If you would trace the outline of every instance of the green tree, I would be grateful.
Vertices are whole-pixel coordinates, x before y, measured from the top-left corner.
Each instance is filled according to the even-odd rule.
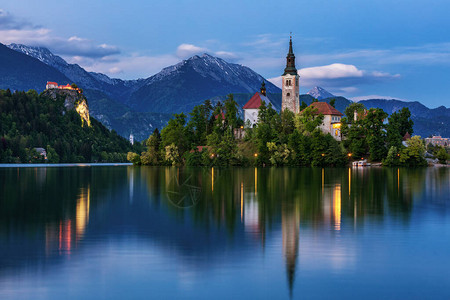
[[[426,150],[422,140],[420,136],[415,136],[410,139],[406,141],[407,147],[402,150],[400,154],[400,164],[408,166],[426,166],[427,164],[426,159],[425,161],[424,155]]]
[[[317,112],[317,108],[315,108],[311,106],[309,106],[300,113],[295,116],[295,126],[297,130],[301,133],[310,133],[314,131],[320,124],[322,124],[324,116],[322,114],[318,114]]]
[[[133,165],[139,165],[141,163],[140,158],[140,157],[137,153],[129,152],[127,154],[127,160],[133,163]],[[106,158],[105,159],[106,161]]]
[[[396,146],[391,146],[389,149],[387,156],[384,160],[383,158],[382,164],[386,166],[397,166],[401,164],[400,161],[400,156],[398,148],[394,147]]]
[[[336,99],[334,98],[330,100],[329,104],[333,107],[335,107],[335,105]]]
[[[371,160],[380,161],[385,157],[386,153],[386,149],[385,142],[386,140],[383,121],[388,115],[382,109],[376,108],[371,108],[367,113],[363,120],[363,125],[365,129],[366,133],[366,139],[369,150]]]
[[[186,122],[186,116],[182,113],[178,114],[174,114],[174,118],[169,121],[167,126],[162,129],[161,134],[161,145],[164,149],[168,146],[172,144],[176,146],[177,150],[183,153],[190,148],[189,140],[192,140],[189,135],[188,131],[187,131],[185,126]]]
[[[445,148],[441,146],[439,150],[437,152],[436,157],[439,161],[439,163],[443,164],[447,164],[447,160],[449,159],[449,156]]]

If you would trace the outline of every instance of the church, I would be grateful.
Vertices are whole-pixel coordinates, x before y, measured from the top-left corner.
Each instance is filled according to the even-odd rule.
[[[292,35],[289,42],[289,49],[286,58],[286,66],[282,75],[282,102],[281,109],[283,110],[288,109],[296,114],[301,113],[299,102],[299,76],[295,64],[295,57],[292,44]],[[343,114],[326,102],[314,102],[309,106],[311,106],[318,110],[316,111],[324,116],[324,122],[318,127],[325,133],[330,133],[336,140],[341,140],[340,124],[340,120]],[[254,94],[250,100],[243,106],[244,114],[244,121],[246,124],[250,123],[252,127],[256,125],[258,120],[258,112],[263,100],[267,105],[272,101],[266,96],[265,83],[262,83],[261,91]]]

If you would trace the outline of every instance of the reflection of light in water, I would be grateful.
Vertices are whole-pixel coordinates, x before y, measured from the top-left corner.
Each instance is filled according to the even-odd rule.
[[[212,191],[214,191],[214,167],[212,167],[212,171],[211,169],[212,175],[211,179],[212,187]]]
[[[293,285],[295,277],[296,262],[298,254],[299,248],[299,236],[300,216],[300,212],[296,204],[291,205],[287,205],[282,208],[282,243],[286,266],[286,270],[288,278],[289,289],[291,294],[292,294]]]
[[[255,175],[254,173],[255,182],[255,196],[257,192],[257,170],[256,166],[254,171]]]
[[[322,168],[322,196],[324,193],[324,168]]]
[[[83,189],[82,189],[76,205],[76,241],[80,240],[83,236],[85,231],[86,225],[87,225],[89,221],[90,199],[90,187],[88,186],[87,190]]]
[[[351,193],[351,168],[349,168],[348,171],[349,188],[349,197]]]
[[[333,206],[333,212],[335,224],[334,228],[336,229],[334,230],[340,230],[341,224],[341,187],[338,183],[338,185],[336,185],[334,189]]]
[[[243,220],[243,203],[244,199],[243,190],[243,182],[241,182],[240,198],[241,202],[241,223]]]
[[[398,167],[397,174],[397,180],[398,194],[400,190],[399,184],[400,182],[400,176],[399,169]]]
[[[254,197],[250,197],[245,201],[244,208],[244,219],[245,231],[253,233],[256,235],[258,235],[260,231],[259,216],[259,210],[258,203]]]
[[[132,203],[133,201],[134,184],[134,173],[132,169],[131,168],[129,179],[129,184],[130,188],[129,193],[129,202]]]

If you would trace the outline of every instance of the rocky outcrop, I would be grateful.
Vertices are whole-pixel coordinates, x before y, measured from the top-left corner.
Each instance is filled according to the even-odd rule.
[[[89,109],[88,105],[87,100],[82,93],[77,90],[55,89],[48,89],[43,92],[43,94],[55,100],[59,97],[64,98],[64,106],[67,111],[74,110],[79,114],[82,120],[83,125],[91,126],[90,120]]]

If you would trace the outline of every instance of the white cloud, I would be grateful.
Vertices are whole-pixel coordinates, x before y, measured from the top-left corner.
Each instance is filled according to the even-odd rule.
[[[120,57],[114,56],[108,57],[108,59],[97,59],[82,57],[63,57],[70,63],[76,63],[84,67],[87,71],[98,72],[114,77],[120,74],[120,78],[127,79],[146,78],[160,71],[167,66],[178,63],[180,59],[174,55],[147,56],[134,54],[135,55],[121,56]]]
[[[300,86],[309,89],[315,86],[321,86],[333,93],[337,94],[342,93],[347,94],[351,94],[355,93],[359,90],[356,86],[368,84],[376,83],[399,78],[399,74],[393,75],[385,72],[375,71],[371,71],[371,72],[359,69],[356,66],[338,63],[335,63],[330,65],[305,68],[298,70],[298,74],[300,75]],[[279,87],[281,87],[281,76],[268,79],[268,80]]]
[[[324,66],[306,68],[298,70],[298,74],[304,79],[309,80],[321,79],[319,80],[328,79],[332,79],[350,77],[363,77],[364,73],[361,69],[360,71],[356,66],[336,63],[330,65]]]
[[[192,56],[195,55],[201,54],[208,51],[208,49],[201,47],[196,46],[192,44],[183,44],[179,45],[176,51],[176,55],[180,58],[184,59]]]
[[[30,24],[30,23],[21,21],[9,14],[1,10],[0,11],[0,40],[4,43],[8,44],[13,43],[25,44],[31,46],[41,46],[49,48],[53,52],[59,55],[68,55],[84,57],[102,58],[103,57],[120,53],[119,49],[115,46],[109,45],[104,43],[98,44],[94,41],[87,39],[74,36],[66,38],[53,35],[51,30]]]

